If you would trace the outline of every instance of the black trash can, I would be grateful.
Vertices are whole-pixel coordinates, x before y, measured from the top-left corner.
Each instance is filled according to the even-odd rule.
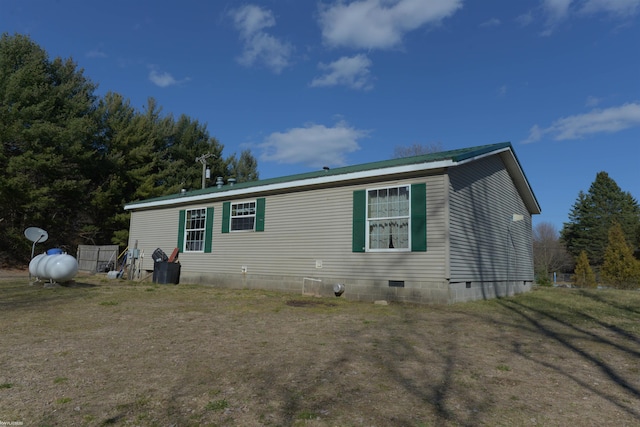
[[[171,263],[163,261],[159,262],[154,262],[153,283],[162,284],[179,284],[180,268],[180,263]]]

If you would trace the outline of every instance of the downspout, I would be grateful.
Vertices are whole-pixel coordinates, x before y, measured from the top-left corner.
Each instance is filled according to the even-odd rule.
[[[451,276],[450,254],[451,256],[450,239],[450,181],[448,172],[448,168],[443,172],[444,200],[444,221],[445,225],[444,234],[445,261],[444,264],[445,268],[444,275],[444,279],[449,289],[449,298],[450,302],[452,298],[450,286]]]

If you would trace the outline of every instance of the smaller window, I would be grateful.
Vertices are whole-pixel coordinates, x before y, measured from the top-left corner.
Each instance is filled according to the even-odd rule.
[[[185,232],[186,236],[185,243],[185,252],[202,252],[204,249],[204,243],[206,219],[206,208],[199,209],[186,210],[185,227]]]
[[[231,222],[230,231],[252,231],[255,229],[256,207],[256,201],[251,202],[235,203],[231,205],[231,216],[230,220]]]

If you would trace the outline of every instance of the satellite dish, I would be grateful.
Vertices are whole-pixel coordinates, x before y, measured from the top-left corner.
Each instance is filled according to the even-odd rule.
[[[38,227],[28,227],[24,232],[26,238],[33,242],[31,254],[31,259],[33,259],[34,255],[35,246],[37,243],[46,241],[48,238],[48,232]],[[29,283],[32,284],[31,275],[31,271],[29,271]]]
[[[35,243],[45,242],[48,238],[48,232],[38,227],[28,227],[24,232],[26,238]]]

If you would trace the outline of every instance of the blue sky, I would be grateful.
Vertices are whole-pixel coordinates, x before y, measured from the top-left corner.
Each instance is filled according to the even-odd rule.
[[[224,145],[224,156],[249,148],[258,159],[261,179],[320,169],[390,159],[396,146],[439,144],[446,150],[510,140],[544,212],[534,222],[550,222],[560,229],[581,189],[586,192],[599,171],[607,171],[623,190],[640,199],[640,0],[345,0],[177,1],[0,0],[0,32],[27,34],[53,57],[73,58],[88,78],[99,85],[98,95],[111,91],[122,94],[141,110],[150,96],[156,99],[165,114],[186,115],[207,125],[208,132]]]

